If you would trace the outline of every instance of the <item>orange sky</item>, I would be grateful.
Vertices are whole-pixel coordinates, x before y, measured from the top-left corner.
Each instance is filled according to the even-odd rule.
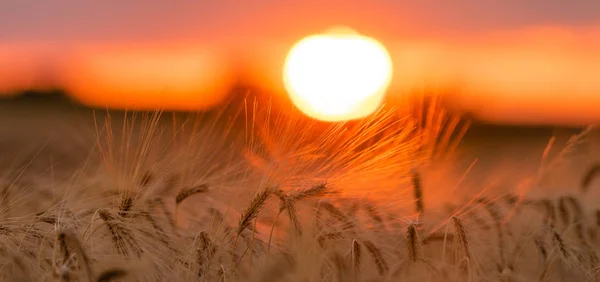
[[[123,107],[139,102],[142,106],[197,107],[213,105],[214,100],[191,95],[195,93],[222,93],[235,74],[242,72],[266,88],[281,90],[280,72],[285,54],[294,41],[335,24],[346,24],[367,35],[377,38],[387,46],[394,60],[395,70],[391,93],[397,95],[426,86],[452,90],[455,106],[488,120],[516,123],[583,123],[600,121],[600,80],[600,23],[600,2],[593,0],[560,1],[556,0],[500,1],[459,0],[455,1],[364,0],[304,1],[276,0],[238,1],[183,1],[175,3],[155,0],[118,2],[112,1],[84,2],[72,0],[42,2],[31,0],[6,0],[0,2],[0,93],[22,88],[65,87],[81,99],[93,104],[111,103]]]

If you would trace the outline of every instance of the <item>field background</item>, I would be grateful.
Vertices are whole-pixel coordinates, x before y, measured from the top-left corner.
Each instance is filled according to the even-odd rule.
[[[588,267],[582,255],[590,250],[586,238],[572,235],[572,226],[568,214],[560,229],[569,247],[562,255],[565,263],[590,272],[554,268],[553,259],[539,261],[531,236],[543,230],[545,221],[535,212],[518,213],[520,205],[500,210],[510,226],[504,227],[491,211],[491,221],[478,226],[475,200],[488,207],[519,198],[527,205],[559,198],[561,210],[566,199],[577,199],[586,215],[598,216],[599,181],[593,180],[587,192],[582,194],[582,178],[600,156],[595,128],[533,127],[511,127],[474,122],[455,150],[425,166],[417,168],[421,184],[406,183],[408,168],[401,165],[408,157],[419,157],[397,149],[405,143],[392,143],[371,155],[325,150],[335,158],[324,157],[313,163],[310,158],[311,146],[327,148],[348,135],[336,135],[327,142],[312,144],[306,120],[301,116],[291,122],[277,117],[275,106],[270,110],[275,135],[259,135],[248,139],[247,127],[261,128],[260,117],[253,126],[240,111],[245,104],[235,99],[226,107],[203,113],[163,113],[157,118],[149,118],[142,113],[91,109],[71,102],[62,95],[29,94],[0,101],[0,181],[4,188],[2,200],[6,223],[20,233],[6,233],[9,249],[39,252],[26,257],[36,269],[35,276],[60,275],[61,267],[73,267],[66,255],[61,261],[55,255],[58,250],[66,251],[62,243],[48,248],[38,247],[36,239],[19,239],[20,234],[30,234],[29,227],[22,231],[22,224],[51,223],[30,236],[54,230],[85,234],[85,227],[97,212],[109,228],[83,237],[83,248],[99,261],[93,263],[94,270],[117,266],[145,281],[179,279],[212,281],[231,275],[243,280],[249,272],[259,277],[273,274],[260,266],[273,267],[264,260],[264,243],[270,240],[269,230],[274,230],[272,252],[292,256],[296,261],[298,282],[311,275],[319,281],[331,271],[327,262],[317,263],[323,255],[331,255],[334,262],[359,240],[369,250],[373,239],[390,261],[392,279],[402,268],[405,249],[411,261],[411,228],[415,228],[415,198],[426,207],[420,234],[432,238],[455,208],[463,209],[458,216],[469,222],[473,258],[477,257],[469,267],[482,266],[466,275],[502,276],[514,270],[514,277],[531,278],[550,271],[557,282],[582,276],[596,277],[595,263]],[[375,227],[359,214],[360,233],[344,229],[345,224],[328,226],[317,220],[312,229],[307,221],[318,214],[299,204],[298,213],[304,232],[294,244],[294,233],[286,232],[284,216],[276,216],[276,199],[270,199],[252,226],[261,247],[238,266],[230,266],[227,250],[237,249],[232,258],[242,254],[243,246],[236,249],[237,237],[248,233],[242,219],[254,205],[256,197],[274,185],[281,191],[302,191],[323,180],[341,193],[332,197],[341,210],[352,210],[353,204],[369,206],[373,202],[385,218],[382,228]],[[161,223],[175,222],[173,234],[147,229],[153,227],[132,217],[147,214],[146,205],[154,197],[164,200],[174,216]],[[203,263],[201,249],[190,249],[190,244],[197,244],[197,236],[208,236],[214,240],[221,240],[220,262]],[[142,241],[129,242],[130,251],[109,247],[112,242],[132,238],[109,239],[117,223]],[[497,249],[488,225],[494,222],[515,241],[505,242],[499,234],[500,251],[497,266],[488,253]],[[363,265],[364,278],[385,272],[376,259]],[[432,241],[423,246],[424,256],[437,255],[439,241]],[[339,230],[343,232],[331,238],[333,245],[320,249],[314,244]],[[179,202],[179,195],[192,188],[204,195]],[[298,140],[305,136],[299,149],[286,156],[285,148]],[[586,217],[591,237],[595,240],[596,217]],[[230,235],[227,222],[243,226],[237,236]],[[433,263],[441,262],[435,275],[446,273],[444,260],[434,259]],[[335,281],[347,281],[342,263]],[[505,263],[503,254],[514,250],[515,256]],[[394,140],[402,133],[394,132],[381,138]],[[268,108],[268,104],[258,102],[257,113]],[[521,242],[527,244],[521,256],[517,256]],[[217,222],[215,212],[225,223],[225,230]],[[131,259],[130,255],[143,253],[140,260]],[[582,257],[576,262],[571,260],[571,253]],[[58,241],[72,234],[58,233]],[[428,272],[413,272],[415,279]],[[421,191],[422,197],[412,196],[415,190]],[[553,249],[563,251],[564,242]],[[303,159],[301,149],[310,152]],[[72,210],[80,216],[68,217]],[[169,239],[178,249],[170,249]],[[245,238],[249,247],[254,239]],[[579,237],[585,244],[576,243]]]
[[[67,177],[89,157],[91,151],[96,145],[96,137],[95,124],[102,128],[107,115],[110,115],[113,124],[120,124],[126,115],[131,116],[129,112],[87,108],[73,102],[61,95],[38,95],[34,93],[13,98],[0,99],[0,153],[3,165],[28,165],[28,173],[41,173],[53,168],[54,177]],[[503,178],[502,182],[509,186],[535,173],[539,170],[544,150],[552,138],[555,138],[551,156],[560,154],[569,138],[583,130],[582,128],[555,126],[510,126],[491,124],[474,121],[461,142],[451,164],[444,164],[449,173],[459,178],[473,165],[466,178],[472,183],[468,185],[480,185],[493,179]],[[588,166],[600,158],[600,151],[596,152],[592,136],[587,136],[568,157],[560,167],[560,174],[554,173],[557,177],[545,191],[566,190],[575,189]],[[167,131],[172,130],[173,113],[163,112],[159,122]],[[200,113],[206,121],[218,115],[219,109]],[[234,126],[234,130],[240,131],[244,130],[244,119],[239,117]],[[190,113],[175,113],[179,117],[194,115]],[[223,122],[232,116],[231,112],[228,118],[221,118],[219,122]],[[240,142],[240,151],[244,145]]]

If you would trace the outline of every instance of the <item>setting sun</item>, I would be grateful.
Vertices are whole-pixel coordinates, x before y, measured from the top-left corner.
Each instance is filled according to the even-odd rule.
[[[324,34],[313,35],[300,40],[291,50],[286,59],[283,74],[284,83],[294,105],[307,115],[313,118],[324,121],[340,121],[356,119],[367,116],[373,112],[380,106],[387,88],[390,83],[392,74],[392,65],[390,57],[383,45],[373,39],[359,34],[347,28],[335,28]]]

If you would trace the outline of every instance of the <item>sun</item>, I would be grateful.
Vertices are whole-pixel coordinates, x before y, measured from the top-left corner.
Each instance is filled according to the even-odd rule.
[[[284,65],[283,74],[284,85],[294,105],[307,115],[318,120],[331,122],[357,119],[365,117],[377,110],[381,104],[392,77],[392,64],[390,56],[384,46],[376,40],[359,34],[351,29],[344,27],[336,27],[323,34],[312,35],[302,39],[293,46],[288,54]]]

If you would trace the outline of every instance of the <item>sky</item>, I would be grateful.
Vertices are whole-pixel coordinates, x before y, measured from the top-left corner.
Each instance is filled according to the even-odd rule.
[[[155,40],[211,36],[239,37],[238,30],[274,36],[285,35],[287,30],[301,20],[307,29],[314,25],[333,24],[339,21],[360,23],[364,27],[372,26],[391,32],[404,30],[464,33],[477,33],[539,25],[586,26],[600,23],[600,2],[595,0],[575,0],[571,1],[553,0],[459,0],[451,1],[429,0],[334,0],[326,1],[304,0],[264,0],[242,1],[232,0],[210,1],[178,1],[146,0],[118,1],[114,0],[100,1],[56,0],[45,1],[27,0],[2,0],[0,4],[0,39],[5,40],[31,40],[68,41],[91,40]]]
[[[233,80],[231,72],[247,74],[250,78],[275,88],[280,87],[280,65],[292,43],[303,36],[320,31],[332,25],[343,24],[382,41],[394,58],[395,72],[393,88],[407,91],[425,83],[464,92],[456,98],[456,104],[491,120],[539,122],[555,117],[573,122],[600,121],[600,114],[586,106],[600,101],[600,49],[600,0],[456,0],[452,1],[432,0],[329,0],[180,1],[140,0],[121,1],[33,0],[1,0],[0,5],[0,93],[12,89],[63,84],[89,103],[106,103],[122,96],[123,89],[129,90],[156,77],[165,78],[143,89],[156,89],[162,84],[188,84],[192,86],[176,87],[169,98],[175,106],[190,98],[185,92],[193,88],[221,92],[222,86],[205,86],[194,81],[194,75],[165,76],[157,66],[165,66],[174,73],[190,72],[203,77],[198,81],[219,81],[222,85]],[[160,102],[169,103],[164,96],[147,98],[149,106]],[[138,74],[115,74],[119,69],[141,72]],[[214,74],[205,75],[206,69],[215,69]],[[141,98],[132,95],[127,103]],[[572,110],[583,106],[585,111]],[[127,62],[139,62],[135,67]]]

